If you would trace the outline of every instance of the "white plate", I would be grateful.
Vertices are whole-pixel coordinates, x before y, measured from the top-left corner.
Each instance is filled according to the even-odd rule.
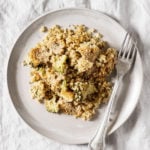
[[[24,121],[31,127],[38,132],[47,137],[64,143],[73,144],[80,144],[87,143],[95,132],[98,125],[104,113],[104,108],[100,108],[97,118],[91,121],[83,121],[80,119],[76,119],[71,116],[49,113],[45,110],[44,106],[32,99],[29,91],[30,87],[29,82],[29,68],[23,66],[22,63],[30,48],[31,48],[45,35],[39,32],[39,28],[43,25],[50,27],[56,24],[66,27],[71,24],[84,24],[90,28],[94,28],[104,35],[104,39],[108,41],[111,46],[119,49],[120,47],[126,32],[118,23],[111,18],[97,11],[85,9],[71,8],[67,9],[63,9],[48,13],[37,19],[25,29],[19,37],[14,46],[11,53],[8,64],[7,77],[8,84],[8,88],[10,95],[12,101],[17,111]],[[110,132],[111,133],[113,132],[124,123],[133,111],[137,103],[141,88],[142,84],[143,75],[141,59],[138,52],[135,64],[133,70],[130,75],[125,79],[125,83],[121,87],[123,95],[120,95],[120,100],[124,103],[124,107],[119,106],[120,110],[120,113],[116,122]]]

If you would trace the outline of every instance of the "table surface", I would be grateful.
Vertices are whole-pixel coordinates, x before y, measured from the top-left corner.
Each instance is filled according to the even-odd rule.
[[[0,3],[0,77],[1,81],[0,88],[0,98],[1,96],[0,105],[0,150],[68,150],[84,150],[88,149],[86,145],[68,145],[59,143],[46,138],[40,135],[27,126],[24,122],[18,115],[12,105],[9,98],[7,90],[6,77],[6,68],[7,60],[11,50],[11,48],[22,29],[30,23],[34,19],[44,13],[48,11],[60,8],[67,7],[87,7],[101,11],[119,21],[122,26],[127,29],[130,28],[136,33],[136,37],[140,51],[143,62],[144,72],[144,82],[138,105],[133,113],[129,119],[113,134],[109,136],[107,140],[108,146],[108,150],[141,150],[141,145],[143,150],[150,150],[150,123],[149,119],[150,109],[150,99],[149,101],[150,93],[150,71],[149,67],[150,59],[150,30],[149,26],[150,22],[150,2],[147,0],[143,0],[139,1],[135,0],[128,0],[124,1],[118,0],[117,1],[113,0],[64,0],[21,0],[1,0]]]

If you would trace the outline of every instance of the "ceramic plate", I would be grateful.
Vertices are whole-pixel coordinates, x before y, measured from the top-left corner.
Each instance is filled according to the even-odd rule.
[[[26,123],[32,128],[43,135],[47,137],[64,143],[71,144],[80,144],[87,143],[95,132],[104,115],[104,111],[105,107],[100,108],[98,113],[97,118],[91,121],[84,121],[80,119],[76,119],[72,116],[62,115],[50,113],[46,111],[44,106],[32,99],[30,94],[29,75],[29,68],[22,65],[22,63],[30,48],[31,48],[39,41],[40,41],[45,34],[39,32],[40,27],[43,25],[50,27],[56,24],[66,27],[73,24],[84,24],[90,28],[94,28],[104,35],[104,40],[107,40],[110,45],[111,46],[119,49],[126,33],[126,31],[115,21],[111,18],[97,11],[86,9],[70,8],[68,9],[63,9],[47,13],[37,19],[26,28],[19,37],[14,46],[10,55],[8,66],[7,74],[8,88],[10,96],[14,106],[19,114]],[[142,84],[143,75],[141,59],[139,53],[137,53],[136,61],[132,70],[131,74],[127,76],[120,87],[120,93],[124,93],[119,95],[119,108],[120,113],[116,122],[113,126],[110,132],[111,133],[113,132],[124,123],[133,111],[138,101],[139,96]]]

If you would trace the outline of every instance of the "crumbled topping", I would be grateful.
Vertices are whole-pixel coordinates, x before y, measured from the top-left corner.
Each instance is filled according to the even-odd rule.
[[[47,32],[48,30],[49,29],[45,26],[41,26],[40,31],[41,32]]]
[[[109,79],[111,74],[115,67],[117,55],[116,49],[110,48],[106,41],[103,41],[101,34],[94,29],[90,29],[84,25],[73,25],[68,28],[64,28],[58,25],[56,25],[48,29],[48,28],[44,26],[40,28],[42,32],[47,32],[45,38],[34,47],[30,50],[25,64],[31,67],[31,89],[32,97],[40,102],[44,102],[47,111],[55,113],[63,113],[84,119],[84,120],[88,120],[92,118],[96,112],[96,111],[102,104],[107,102],[111,93],[112,87],[111,80],[107,80]]]

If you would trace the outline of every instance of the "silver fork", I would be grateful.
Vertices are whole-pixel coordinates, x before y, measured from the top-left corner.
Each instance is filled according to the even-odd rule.
[[[125,75],[128,73],[134,61],[136,54],[137,49],[136,46],[136,42],[134,41],[133,40],[130,33],[127,32],[126,34],[120,50],[118,54],[118,60],[116,66],[117,76],[116,74],[116,79],[111,96],[107,107],[106,110],[102,123],[100,124],[96,133],[89,143],[88,145],[90,150],[104,150],[106,147],[106,138],[108,131],[109,127],[108,126],[110,123],[110,119],[114,119],[112,118],[111,117],[111,112],[113,107],[116,102],[115,96],[120,83]]]

